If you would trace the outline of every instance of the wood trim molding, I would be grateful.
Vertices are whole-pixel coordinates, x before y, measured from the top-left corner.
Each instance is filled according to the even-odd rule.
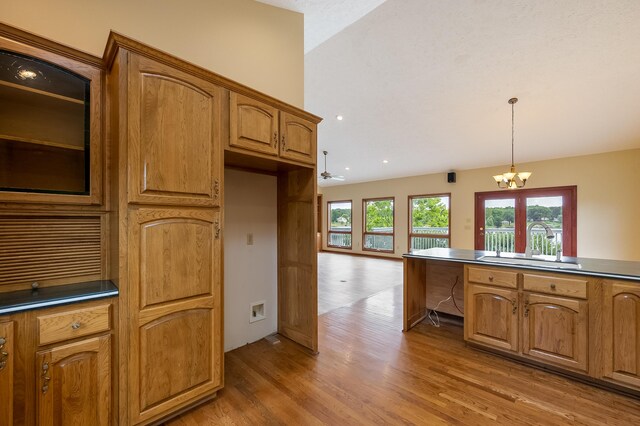
[[[152,47],[111,30],[103,56],[103,65],[106,69],[110,69],[116,56],[118,49],[123,49],[147,57],[198,77],[238,93],[266,103],[275,107],[282,111],[285,111],[306,119],[317,125],[323,119],[299,108],[283,102],[264,93],[257,91],[223,76],[187,61],[179,59],[168,53]]]
[[[403,257],[397,257],[385,256],[368,253],[363,253],[343,250],[337,249],[333,247],[329,247],[323,250],[324,253],[328,253],[344,255],[361,257],[365,257],[390,260],[403,262]],[[386,253],[385,251],[380,253]]]
[[[9,25],[4,23],[0,22],[0,36],[12,39],[12,40],[45,50],[52,52],[95,67],[100,69],[104,69],[104,64],[101,58],[60,43],[55,42],[35,34]]]

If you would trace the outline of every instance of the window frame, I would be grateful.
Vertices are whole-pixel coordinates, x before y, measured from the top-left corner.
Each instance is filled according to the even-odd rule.
[[[484,219],[484,201],[488,198],[494,199],[503,198],[515,198],[515,222],[516,244],[515,249],[516,253],[524,253],[526,244],[526,198],[533,197],[561,196],[568,201],[568,205],[563,207],[563,227],[562,256],[577,257],[577,185],[572,186],[547,187],[481,192],[475,192],[474,221],[475,226],[474,233],[474,246],[476,250],[484,250]],[[566,224],[567,229],[563,230]]]
[[[368,251],[376,253],[386,253],[395,254],[395,208],[396,207],[395,200],[395,196],[390,197],[386,197],[366,198],[362,199],[362,240],[361,244],[362,248],[362,251]],[[392,233],[370,232],[366,232],[366,206],[367,202],[376,201],[386,201],[391,200],[393,204],[392,215],[393,231]],[[370,248],[365,248],[366,235],[375,235],[392,236],[392,250],[386,250]]]
[[[451,248],[451,218],[452,200],[451,193],[436,193],[430,194],[409,195],[408,198],[408,252],[412,251],[411,242],[413,237],[434,238],[446,238],[448,241],[448,247]],[[435,198],[438,197],[449,197],[448,218],[448,232],[446,236],[439,234],[416,234],[412,233],[412,216],[413,208],[412,201],[416,198]]]
[[[353,200],[332,200],[327,202],[327,247],[345,250],[352,250],[353,246]],[[331,231],[331,203],[350,203],[351,207],[351,231]],[[338,246],[330,244],[331,239],[330,237],[332,233],[337,234],[349,234],[351,238],[350,240],[351,242],[350,246]]]

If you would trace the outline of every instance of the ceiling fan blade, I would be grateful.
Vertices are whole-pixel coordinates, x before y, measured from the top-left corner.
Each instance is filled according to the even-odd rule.
[[[345,177],[343,176],[331,176],[331,179],[338,181],[344,181],[345,179]]]

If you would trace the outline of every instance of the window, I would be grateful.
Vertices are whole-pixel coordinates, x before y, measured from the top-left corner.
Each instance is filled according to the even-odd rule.
[[[328,237],[327,244],[329,247],[350,249],[352,248],[352,202],[350,201],[334,201],[328,202],[328,217],[329,221],[328,226]]]
[[[450,194],[436,194],[432,195],[409,196],[409,213],[410,217],[409,226],[409,250],[418,250],[439,247],[445,248],[450,247]]]
[[[381,198],[379,199],[367,199],[363,200],[364,223],[363,244],[363,250],[386,252],[394,253],[394,198]]]
[[[576,224],[577,186],[566,187],[525,189],[510,191],[476,193],[476,219],[475,246],[477,250],[512,252],[522,253],[526,250],[528,229],[531,225],[531,245],[534,254],[554,256],[560,250],[564,256],[576,256]],[[541,222],[549,226],[552,231],[549,235],[542,226],[533,226],[532,224]]]

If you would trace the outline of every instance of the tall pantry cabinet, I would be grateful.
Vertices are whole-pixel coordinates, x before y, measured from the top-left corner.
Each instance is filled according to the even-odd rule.
[[[221,174],[223,162],[220,134],[221,109],[220,104],[221,88],[172,66],[151,51],[133,51],[123,44],[125,38],[112,37],[107,48],[108,70],[107,78],[110,155],[112,178],[111,186],[112,266],[120,292],[119,303],[123,314],[119,327],[120,369],[120,424],[146,424],[213,395],[222,385],[222,337]]]

